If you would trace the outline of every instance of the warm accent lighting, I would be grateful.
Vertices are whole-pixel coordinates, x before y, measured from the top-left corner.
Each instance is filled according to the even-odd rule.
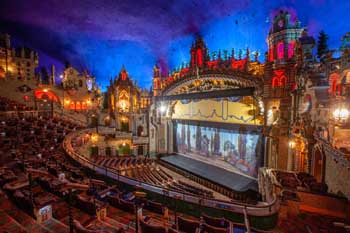
[[[161,113],[164,113],[166,110],[166,106],[165,105],[161,105],[160,110]]]
[[[122,110],[124,111],[125,110],[127,105],[125,100],[121,100],[119,104]]]
[[[289,147],[293,149],[294,147],[295,149],[295,142],[292,140],[290,140],[289,143]]]
[[[98,140],[98,134],[94,133],[91,135],[91,142],[94,144],[96,144]]]
[[[43,89],[43,92],[48,92],[48,89]]]
[[[350,114],[349,110],[348,110],[344,108],[339,108],[337,109],[333,112],[333,114],[334,118],[338,120],[344,120],[348,118],[349,118],[349,114]]]
[[[121,120],[123,122],[127,122],[129,120],[125,117],[122,117]]]

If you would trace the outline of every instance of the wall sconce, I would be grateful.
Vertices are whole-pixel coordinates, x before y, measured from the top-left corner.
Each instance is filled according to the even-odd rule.
[[[91,135],[91,142],[95,145],[97,143],[98,139],[98,134],[94,133]]]

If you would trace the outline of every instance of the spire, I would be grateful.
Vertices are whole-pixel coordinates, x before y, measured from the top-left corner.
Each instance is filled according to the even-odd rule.
[[[219,50],[218,53],[218,60],[221,60],[221,50]]]
[[[260,52],[256,51],[254,53],[254,61],[257,62],[258,61],[259,53]]]
[[[250,51],[248,47],[247,46],[246,53],[246,58],[249,62],[250,60]]]
[[[196,34],[195,38],[195,42],[192,46],[190,51],[191,55],[191,63],[190,63],[192,68],[196,66],[202,67],[205,63],[205,62],[209,60],[209,56],[207,55],[208,53],[206,45],[202,37],[198,34]]]
[[[122,68],[119,74],[119,79],[120,77],[122,81],[123,79],[123,81],[128,79],[128,74],[124,65],[123,63]]]
[[[242,49],[239,49],[238,58],[240,61],[242,58]]]
[[[157,64],[156,63],[153,69],[153,77],[156,78],[156,77],[160,77],[160,70]]]

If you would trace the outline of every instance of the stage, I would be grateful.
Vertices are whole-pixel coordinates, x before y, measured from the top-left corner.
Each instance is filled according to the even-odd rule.
[[[196,160],[179,154],[174,154],[176,155],[171,155],[162,157],[161,160],[169,164],[198,176],[217,183],[224,186],[236,191],[241,192],[247,191],[248,189],[258,191],[258,183],[256,179],[250,178],[246,176],[241,175],[237,173],[231,172],[225,169],[221,169],[220,167],[214,166],[207,163]]]

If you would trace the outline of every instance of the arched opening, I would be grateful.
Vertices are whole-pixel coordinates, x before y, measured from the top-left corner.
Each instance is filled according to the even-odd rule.
[[[286,85],[286,75],[285,77],[284,75],[280,77],[280,81],[279,85],[282,87],[285,87]]]
[[[288,57],[289,59],[293,57],[294,53],[295,43],[295,41],[291,41],[290,43],[289,41],[288,48]]]
[[[283,42],[279,42],[277,45],[277,59],[284,59],[284,44]]]
[[[127,117],[123,116],[122,118],[121,116],[120,125],[120,130],[124,132],[128,132],[129,130],[129,119]]]
[[[322,182],[323,177],[323,173],[324,161],[323,155],[319,148],[316,148],[313,155],[312,169],[313,175],[316,178],[317,182]]]
[[[143,155],[144,151],[143,153],[143,145],[139,145],[138,148],[138,155]]]
[[[143,132],[143,127],[142,126],[138,126],[137,131],[137,136],[142,136]]]
[[[69,106],[70,110],[75,110],[75,102],[73,101],[70,102],[70,108]]]
[[[57,95],[51,91],[47,90],[48,89],[45,89],[41,90],[36,90],[35,89],[34,94],[36,98],[37,99],[50,100],[54,102],[59,103],[59,99]]]
[[[76,110],[81,110],[81,105],[79,101],[77,101],[76,104]]]
[[[52,116],[53,116],[54,103],[60,104],[58,103],[60,103],[59,99],[56,94],[49,90],[45,89],[38,89],[34,91],[35,103],[37,110],[41,112],[41,113],[45,115],[48,114]]]
[[[272,87],[277,87],[278,85],[278,77],[274,77],[272,80]]]

